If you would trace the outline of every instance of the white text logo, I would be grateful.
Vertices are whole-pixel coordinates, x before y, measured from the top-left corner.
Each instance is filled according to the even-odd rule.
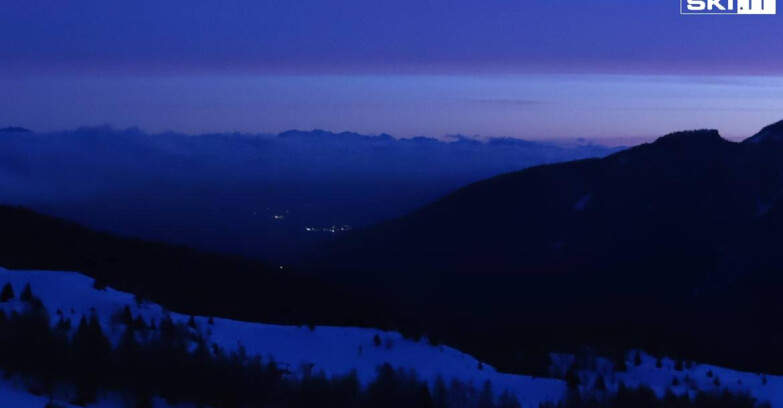
[[[776,14],[776,0],[681,0],[681,14],[686,14],[709,15],[713,14],[726,15],[751,15]]]

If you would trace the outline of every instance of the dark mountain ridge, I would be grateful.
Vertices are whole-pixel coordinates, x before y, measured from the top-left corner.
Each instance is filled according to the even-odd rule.
[[[745,198],[754,191],[749,191],[744,177],[733,174],[733,166],[745,173],[762,169],[743,169],[740,154],[746,146],[724,140],[714,131],[675,132],[655,142],[612,155],[604,159],[592,159],[538,167],[497,177],[465,187],[411,215],[353,234],[335,249],[348,248],[353,254],[341,253],[339,257],[348,266],[365,258],[374,259],[387,251],[395,251],[385,268],[403,267],[408,271],[441,269],[450,272],[499,274],[562,269],[573,263],[600,262],[606,258],[599,249],[612,247],[624,250],[617,256],[626,257],[651,245],[657,253],[663,248],[675,249],[681,246],[714,246],[700,243],[717,240],[716,232],[738,228],[756,217],[757,203],[730,196],[729,192],[742,191]],[[772,191],[761,191],[761,200],[772,195]],[[688,222],[672,223],[679,218],[688,218]],[[759,184],[754,190],[764,190]]]
[[[285,267],[247,258],[209,253],[184,247],[129,238],[92,230],[67,221],[44,215],[23,208],[0,205],[0,267],[11,269],[30,269],[76,271],[95,278],[97,287],[109,286],[122,291],[134,293],[142,299],[149,299],[181,313],[190,314],[222,316],[236,319],[301,325],[308,324],[359,325],[362,320],[356,317],[362,313],[378,315],[372,304],[312,277],[302,277]]]
[[[3,127],[5,128],[0,128],[0,133],[29,133],[32,132],[28,129],[21,127]]]
[[[783,259],[781,255],[783,223],[783,122],[769,126],[742,143],[726,141],[714,129],[672,133],[652,142],[602,158],[540,166],[471,184],[405,217],[354,233],[315,256],[314,268],[361,291],[371,291],[428,322],[425,326],[442,325],[439,333],[508,370],[525,370],[524,362],[508,357],[536,347],[571,348],[586,344],[620,347],[640,346],[693,358],[755,370],[783,372],[783,355],[774,344],[783,340],[783,326],[776,320],[783,308]]]

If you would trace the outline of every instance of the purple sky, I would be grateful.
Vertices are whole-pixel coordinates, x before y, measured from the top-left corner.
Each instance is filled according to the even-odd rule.
[[[729,137],[745,137],[767,123],[783,118],[783,16],[679,16],[679,0],[458,0],[440,1],[418,0],[377,1],[365,0],[232,0],[223,2],[198,0],[81,0],[59,1],[26,0],[3,4],[0,26],[0,126],[17,125],[43,130],[109,123],[120,127],[137,125],[147,130],[275,132],[290,128],[385,132],[400,136],[438,136],[453,133],[541,138],[588,137],[650,137],[685,127],[716,127]]]

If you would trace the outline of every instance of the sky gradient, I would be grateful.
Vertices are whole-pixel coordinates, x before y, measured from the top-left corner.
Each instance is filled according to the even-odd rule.
[[[315,0],[285,1],[119,0],[115,1],[77,0],[62,2],[30,0],[4,4],[0,25],[0,126],[20,125],[42,131],[108,123],[118,127],[139,126],[150,131],[174,130],[195,133],[214,131],[276,132],[291,128],[345,130],[401,136],[460,134],[533,138],[648,138],[681,128],[716,127],[729,137],[746,137],[765,124],[783,118],[783,30],[781,16],[679,16],[679,0],[579,0],[401,1]]]

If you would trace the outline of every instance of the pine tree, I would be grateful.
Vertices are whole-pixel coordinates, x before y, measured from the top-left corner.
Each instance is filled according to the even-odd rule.
[[[501,395],[498,400],[497,408],[522,408],[516,396],[512,394],[506,389]]]
[[[479,394],[478,408],[495,408],[494,399],[494,393],[490,381],[486,381],[484,384],[480,396]]]
[[[102,366],[106,361],[111,352],[111,347],[100,326],[97,316],[93,315],[88,321],[85,317],[81,319],[73,339],[74,354],[77,359],[76,397],[73,402],[78,405],[85,405],[95,401],[99,384],[101,379],[99,375]]]
[[[376,347],[380,347],[382,343],[381,340],[380,336],[377,333],[373,338],[373,343]]]
[[[639,366],[641,366],[642,362],[642,360],[640,352],[638,350],[635,352],[634,361],[634,365]]]
[[[140,346],[136,338],[135,331],[132,326],[126,326],[117,348],[118,353],[129,361],[133,361],[133,359],[137,357],[140,349]]]
[[[135,330],[140,331],[145,331],[149,328],[148,327],[145,322],[143,317],[142,318],[141,314],[137,315],[133,322],[132,326]]]
[[[448,404],[448,391],[443,378],[439,375],[436,379],[433,388],[432,396],[433,400],[433,404],[434,408],[447,408]]]
[[[567,385],[569,389],[577,389],[581,384],[581,380],[573,364],[567,371],[565,375],[565,380]]]
[[[195,330],[197,327],[197,325],[195,321],[194,316],[191,315],[188,320],[188,327]]]
[[[127,326],[131,326],[133,322],[133,316],[130,308],[127,304],[123,309],[121,316],[121,321],[123,325]]]
[[[62,333],[66,333],[70,332],[71,328],[71,320],[68,318],[62,317],[61,316],[56,325],[56,330],[62,332]]]
[[[4,286],[1,293],[0,291],[0,302],[6,302],[14,298],[15,295],[13,289],[12,285],[8,281]]]
[[[162,342],[167,345],[171,345],[175,343],[180,336],[178,336],[178,331],[177,327],[169,315],[165,315],[159,322],[158,329],[160,333],[159,335]]]
[[[627,370],[626,357],[626,353],[617,353],[615,356],[613,363],[613,370],[617,372],[626,372]]]
[[[606,391],[607,389],[604,378],[603,376],[599,374],[596,379],[594,385],[594,389],[597,391]]]
[[[33,300],[33,296],[30,284],[28,283],[27,283],[20,294],[20,300],[24,302],[29,302]]]
[[[420,386],[418,398],[418,406],[422,408],[433,408],[433,403],[428,385],[425,383]],[[493,406],[489,408],[494,408]]]

